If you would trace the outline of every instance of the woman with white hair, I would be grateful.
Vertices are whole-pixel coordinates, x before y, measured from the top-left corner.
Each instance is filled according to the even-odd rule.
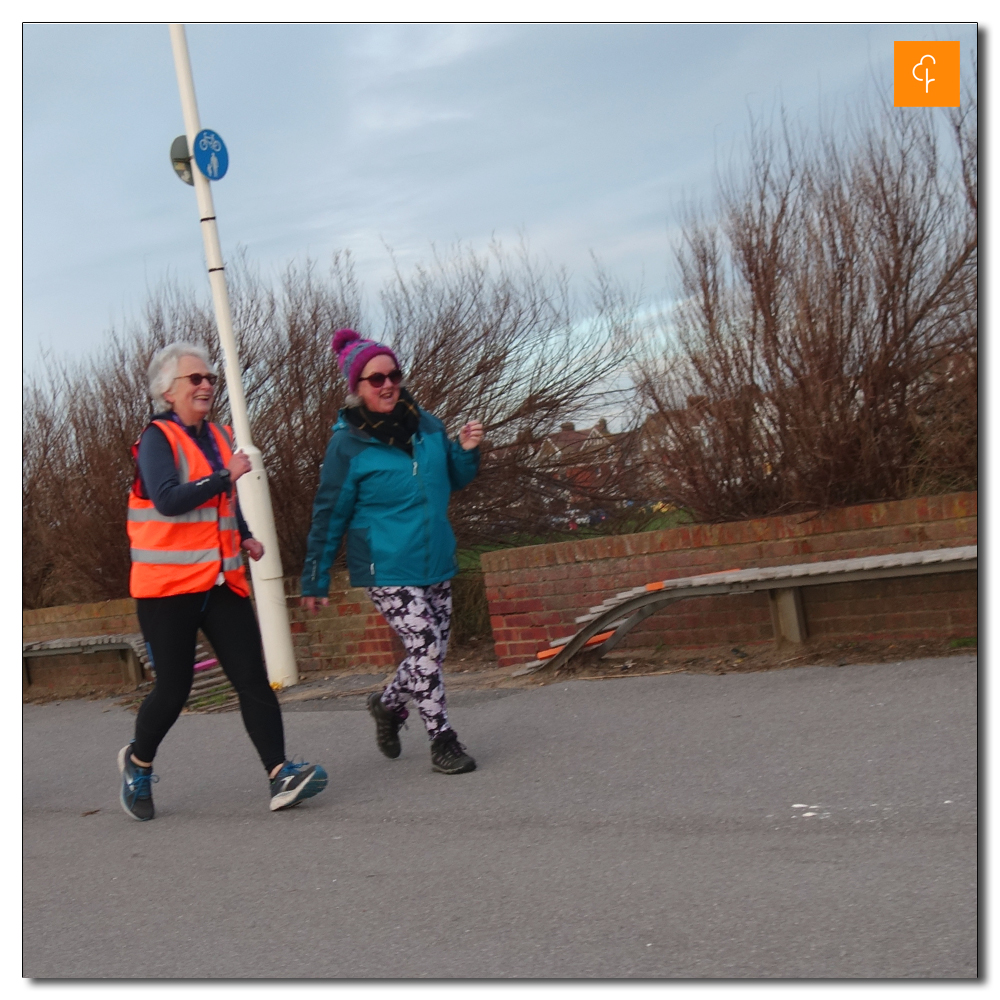
[[[130,591],[156,675],[155,687],[139,708],[133,740],[119,752],[118,763],[122,778],[120,801],[125,812],[136,820],[151,820],[154,814],[151,790],[154,754],[184,707],[192,684],[197,631],[203,630],[238,695],[244,725],[270,778],[271,810],[284,809],[320,792],[328,784],[325,770],[320,766],[286,760],[280,707],[267,679],[258,626],[250,600],[242,552],[258,561],[265,551],[243,521],[233,484],[252,467],[245,453],[233,450],[232,431],[208,421],[218,378],[203,347],[176,341],[156,353],[149,366],[149,390],[157,411],[133,448],[137,471],[128,502],[128,530],[131,556]]]

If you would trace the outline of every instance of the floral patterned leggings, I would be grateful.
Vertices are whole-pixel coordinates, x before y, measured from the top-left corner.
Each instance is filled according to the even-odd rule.
[[[450,727],[447,717],[442,668],[448,644],[452,606],[451,580],[425,587],[415,586],[391,586],[366,588],[366,592],[386,621],[400,637],[408,654],[398,667],[395,676],[381,696],[382,703],[388,708],[405,715],[406,700],[413,699],[431,739]]]

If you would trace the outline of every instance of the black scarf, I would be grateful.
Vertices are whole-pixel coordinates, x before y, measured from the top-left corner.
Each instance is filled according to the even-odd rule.
[[[377,439],[391,446],[398,447],[412,457],[413,453],[411,439],[419,424],[419,410],[413,398],[405,388],[400,389],[400,398],[390,414],[372,413],[363,404],[345,409],[345,417],[352,425],[370,434]]]

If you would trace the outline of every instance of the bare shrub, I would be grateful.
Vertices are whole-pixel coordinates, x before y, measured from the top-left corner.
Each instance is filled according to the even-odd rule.
[[[324,275],[310,262],[289,267],[275,288],[242,257],[227,271],[252,434],[267,467],[285,575],[294,576],[301,567],[320,467],[345,388],[328,345],[338,327],[350,326],[393,345],[407,366],[411,388],[421,405],[439,415],[454,434],[469,417],[485,421],[488,437],[482,475],[453,501],[453,520],[461,545],[496,542],[516,533],[549,530],[554,510],[576,498],[609,506],[629,500],[628,482],[617,469],[579,483],[564,462],[538,459],[538,442],[567,418],[584,417],[622,392],[613,379],[630,364],[636,336],[633,300],[598,274],[587,321],[575,319],[565,279],[495,247],[488,257],[463,250],[407,277],[398,271],[382,293],[385,329],[379,335],[366,318],[349,254],[337,254]],[[129,449],[152,414],[144,374],[154,351],[178,338],[204,343],[220,369],[222,362],[210,306],[168,284],[151,296],[142,320],[110,334],[105,349],[78,364],[49,359],[43,372],[25,381],[23,430],[23,602],[29,607],[127,596],[129,564],[124,509],[134,470]],[[480,627],[475,581],[468,588],[470,629]],[[213,419],[228,421],[228,395],[222,380]]]
[[[584,320],[573,306],[564,272],[546,272],[531,262],[524,250],[511,257],[495,244],[487,256],[460,249],[446,261],[436,257],[431,268],[417,268],[409,279],[398,272],[382,294],[387,340],[409,364],[411,388],[420,404],[439,416],[454,436],[466,420],[475,416],[485,424],[484,458],[478,479],[452,498],[453,522],[462,545],[498,543],[520,534],[551,534],[556,517],[572,503],[614,509],[635,498],[623,461],[610,462],[600,476],[580,477],[578,455],[540,455],[540,444],[569,419],[587,417],[608,406],[625,415],[634,394],[620,385],[619,376],[630,367],[640,333],[634,299],[597,269]]]
[[[969,92],[950,118],[950,138],[944,141],[935,112],[886,107],[844,135],[826,134],[813,141],[802,131],[752,129],[746,173],[721,187],[719,222],[690,217],[677,256],[683,297],[664,326],[668,346],[658,364],[647,364],[638,381],[654,412],[645,429],[646,452],[657,460],[663,497],[705,520],[725,520],[973,487],[977,479],[977,234],[975,97]]]

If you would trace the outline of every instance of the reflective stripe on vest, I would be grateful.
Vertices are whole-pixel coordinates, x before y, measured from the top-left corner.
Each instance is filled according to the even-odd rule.
[[[130,549],[131,559],[135,562],[155,564],[191,565],[201,563],[214,563],[220,561],[220,551],[217,547],[208,549],[194,550],[138,549],[134,548]]]
[[[163,515],[153,507],[148,509],[129,508],[128,513],[128,521],[143,522],[154,521],[166,523],[197,523],[219,521],[220,527],[227,528],[235,526],[235,518],[224,518],[220,521],[216,507],[206,508],[202,507],[183,514],[171,516]],[[227,524],[228,521],[233,521],[232,525]]]

